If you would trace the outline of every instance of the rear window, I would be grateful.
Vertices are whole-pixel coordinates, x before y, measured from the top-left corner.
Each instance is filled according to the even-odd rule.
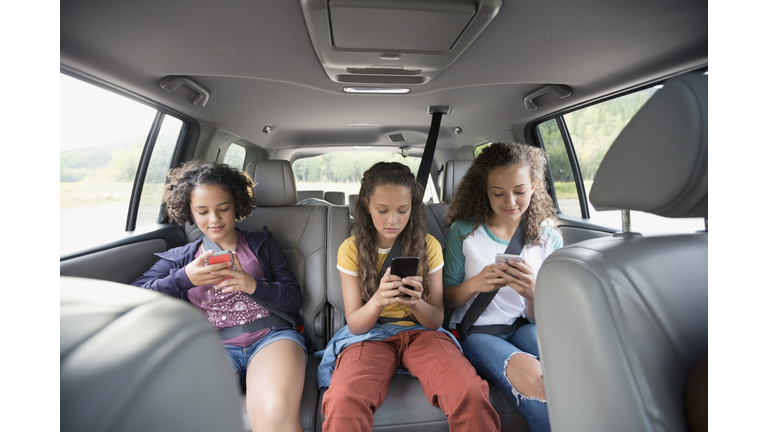
[[[360,182],[364,172],[377,162],[399,162],[409,167],[415,176],[417,174],[421,159],[417,157],[403,157],[398,153],[358,151],[359,152],[336,152],[308,158],[303,158],[294,162],[293,169],[300,201],[305,197],[320,195],[328,201],[338,205],[349,205],[349,194],[359,194]],[[424,197],[424,202],[434,201],[436,196],[435,190],[430,177]],[[343,201],[334,201],[339,194],[327,194],[327,192],[340,192],[344,194]]]

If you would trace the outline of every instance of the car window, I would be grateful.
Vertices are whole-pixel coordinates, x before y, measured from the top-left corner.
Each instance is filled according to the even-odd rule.
[[[592,223],[614,229],[621,230],[621,211],[596,211],[589,201],[588,197],[596,173],[607,151],[630,120],[645,103],[662,86],[657,86],[632,93],[587,107],[541,123],[536,128],[538,138],[544,146],[549,158],[551,177],[554,184],[555,198],[559,211],[563,214],[578,217],[589,218]],[[701,218],[683,219],[670,219],[642,212],[631,211],[632,230],[646,234],[658,234],[682,232],[692,232],[705,229],[704,222]],[[583,186],[583,196],[579,196],[579,183]],[[582,202],[586,203],[586,209],[581,207]]]
[[[326,192],[331,191],[345,192],[345,204],[349,204],[349,194],[359,194],[361,177],[365,171],[377,162],[398,162],[408,166],[416,176],[422,158],[409,156],[404,158],[399,154],[388,152],[366,152],[342,152],[330,153],[319,156],[299,159],[293,163],[293,170],[296,181],[297,191],[318,190]],[[431,178],[429,178],[424,197],[424,202],[435,202],[437,195]]]
[[[244,147],[238,144],[232,143],[227,150],[224,158],[223,163],[227,164],[235,168],[242,170],[244,166],[246,155],[246,151]]]
[[[167,176],[167,171],[171,166],[175,150],[178,146],[178,140],[182,133],[183,123],[177,118],[170,116],[164,116],[159,134],[153,148],[145,180],[142,188],[136,225],[137,229],[160,222],[162,215],[162,194]]]
[[[182,120],[160,113],[155,109],[117,94],[62,74],[60,80],[61,109],[60,152],[60,253],[71,252],[89,246],[94,240],[116,235],[127,230],[130,204],[139,165],[148,142],[153,142],[143,188],[139,190],[139,203],[136,219],[136,227],[157,223],[160,217],[162,188],[183,128]],[[153,127],[158,132],[152,135]]]

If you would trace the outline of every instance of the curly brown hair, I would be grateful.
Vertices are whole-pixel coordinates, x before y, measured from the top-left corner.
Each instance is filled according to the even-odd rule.
[[[216,162],[194,161],[189,161],[176,168],[170,169],[168,173],[168,179],[163,192],[162,201],[165,205],[167,214],[172,222],[180,224],[195,222],[190,208],[191,192],[200,185],[218,185],[231,194],[234,201],[236,220],[241,220],[249,216],[255,206],[253,191],[255,184],[249,175],[228,165]]]
[[[427,244],[426,240],[427,228],[422,201],[424,189],[407,166],[396,162],[380,162],[375,164],[363,174],[358,199],[353,210],[353,218],[351,231],[355,238],[355,242],[358,258],[358,272],[360,280],[362,301],[366,303],[377,292],[379,285],[378,271],[376,267],[378,248],[376,241],[376,229],[367,210],[367,205],[376,188],[385,185],[392,185],[403,186],[409,189],[411,193],[411,213],[408,223],[399,236],[401,256],[417,256],[419,260],[419,272],[423,279],[423,295],[425,299],[428,295],[429,289],[428,275],[429,267],[427,256]]]
[[[490,145],[483,150],[472,163],[466,174],[462,179],[450,204],[445,219],[449,225],[459,220],[470,219],[474,221],[475,225],[472,232],[488,220],[493,211],[488,200],[487,189],[488,174],[495,168],[522,165],[528,167],[530,176],[535,187],[526,215],[525,233],[526,243],[541,245],[541,223],[548,220],[555,220],[556,212],[552,199],[548,193],[546,177],[547,159],[545,152],[539,148],[525,144],[496,142]]]

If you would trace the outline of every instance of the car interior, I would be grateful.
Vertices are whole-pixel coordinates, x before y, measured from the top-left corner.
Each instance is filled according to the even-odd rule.
[[[358,197],[356,191],[305,184],[306,161],[319,157],[330,171],[346,168],[323,157],[383,152],[401,161],[418,160],[418,177],[432,194],[424,200],[428,230],[444,248],[449,231],[444,219],[455,191],[480,147],[495,142],[520,142],[544,148],[550,160],[549,191],[558,209],[557,222],[565,246],[547,258],[538,276],[536,310],[540,349],[552,431],[696,431],[706,407],[688,405],[688,391],[701,383],[694,370],[707,357],[708,154],[708,3],[690,0],[644,2],[596,0],[518,2],[507,0],[402,0],[164,1],[63,0],[60,5],[60,70],[63,79],[79,81],[152,110],[125,184],[125,205],[116,216],[102,216],[98,194],[95,208],[78,213],[86,225],[115,218],[119,229],[63,246],[60,256],[61,429],[67,431],[201,430],[250,431],[243,390],[231,374],[217,334],[190,303],[128,285],[155,264],[158,254],[200,238],[197,226],[171,224],[160,202],[146,197],[163,186],[167,169],[193,159],[231,163],[253,178],[256,208],[237,226],[258,231],[265,225],[280,244],[303,291],[302,315],[310,349],[301,404],[302,430],[321,432],[323,391],[317,389],[318,358],[314,357],[346,323],[336,256],[339,246],[350,235],[351,211]],[[446,415],[428,401],[415,377],[396,374],[383,405],[374,413],[374,431],[448,431]],[[581,145],[594,130],[577,128],[576,121],[613,125],[615,117],[589,116],[590,109],[642,93],[648,95],[610,136],[603,156],[593,163]],[[489,400],[500,417],[502,432],[530,430],[513,402],[489,381]],[[649,234],[632,229],[649,215],[693,222],[686,233]],[[63,206],[64,192],[101,176],[63,178],[81,167],[64,169],[65,156],[76,154],[62,144],[62,239],[66,215],[80,208]],[[106,115],[128,124],[128,116],[115,111]],[[72,105],[62,104],[62,127]],[[615,211],[614,224],[599,216]],[[96,158],[95,150],[80,159]]]

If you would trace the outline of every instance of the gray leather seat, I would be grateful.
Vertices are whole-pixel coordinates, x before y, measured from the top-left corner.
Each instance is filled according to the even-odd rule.
[[[305,329],[309,336],[312,345],[311,350],[324,349],[327,340],[326,305],[326,268],[328,252],[326,229],[328,221],[328,210],[332,208],[325,205],[308,205],[296,206],[297,197],[293,172],[290,163],[284,160],[259,160],[254,164],[253,172],[249,173],[258,184],[253,188],[257,206],[249,217],[236,225],[253,230],[261,230],[265,225],[278,241],[286,254],[292,269],[302,288],[303,300],[302,314]],[[301,423],[304,431],[313,431],[320,427],[316,423],[316,409],[319,395],[316,383],[317,370],[319,359],[314,358],[310,351],[309,360],[305,374],[305,382],[301,405]]]
[[[348,195],[348,199],[349,203],[348,206],[350,210],[350,213],[352,213],[357,201],[359,194],[350,194]]]
[[[707,232],[648,237],[626,232],[565,247],[549,256],[540,270],[537,281],[536,310],[540,348],[552,429],[556,431],[687,431],[684,406],[686,383],[695,363],[707,353],[708,280],[707,275],[708,237]],[[697,72],[670,79],[642,108],[618,137],[606,155],[595,177],[589,199],[597,210],[637,210],[668,217],[707,217],[708,142],[707,137],[707,77]]]
[[[346,205],[346,201],[344,192],[336,191],[326,191],[324,194],[323,199],[335,205]]]
[[[306,199],[310,198],[323,199],[323,195],[324,195],[322,190],[298,190],[297,193],[297,200],[300,202]]]
[[[239,432],[244,428],[238,385],[216,332],[192,305],[172,297],[126,285],[94,279],[61,277],[60,296],[60,426],[63,432],[116,431],[207,430]]]
[[[441,202],[429,204],[425,206],[425,213],[429,233],[433,235],[440,243],[443,248],[445,248],[450,228],[446,223],[444,219],[449,205],[453,198],[453,195],[463,177],[471,165],[472,160],[450,160],[445,163],[442,176]]]

